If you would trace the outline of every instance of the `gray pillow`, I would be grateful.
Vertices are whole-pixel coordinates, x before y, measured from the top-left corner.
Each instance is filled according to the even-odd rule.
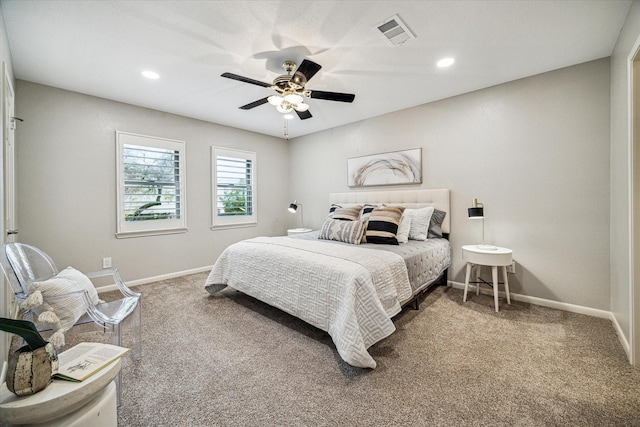
[[[318,238],[325,240],[331,240],[353,244],[360,244],[361,238],[364,231],[364,224],[360,221],[348,221],[337,219],[327,218],[321,228]]]
[[[443,232],[441,227],[443,222],[446,215],[446,212],[438,210],[439,209],[435,209],[431,217],[430,222],[428,233],[428,238],[443,238]]]

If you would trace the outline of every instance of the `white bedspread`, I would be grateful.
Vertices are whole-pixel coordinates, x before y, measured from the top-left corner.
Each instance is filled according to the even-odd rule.
[[[321,241],[310,241],[281,237],[260,237],[239,242],[228,247],[217,260],[205,283],[205,288],[212,294],[221,290],[227,285],[295,316],[329,333],[341,357],[352,366],[375,368],[376,363],[366,350],[372,345],[396,331],[390,318],[402,310],[400,303],[411,296],[411,290],[404,261],[400,256],[390,252],[362,248],[357,246],[335,245]]]

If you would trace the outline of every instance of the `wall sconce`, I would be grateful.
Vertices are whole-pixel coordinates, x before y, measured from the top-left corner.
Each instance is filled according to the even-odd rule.
[[[469,219],[482,219],[482,244],[476,246],[480,249],[487,250],[497,250],[497,247],[492,245],[485,245],[484,220],[484,208],[483,204],[478,202],[477,198],[473,198],[472,203],[472,207],[468,208],[468,215]]]

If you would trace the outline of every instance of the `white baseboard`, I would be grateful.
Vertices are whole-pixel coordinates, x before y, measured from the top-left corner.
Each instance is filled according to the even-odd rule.
[[[610,320],[612,323],[617,335],[630,363],[631,363],[631,350],[629,342],[623,333],[621,328],[614,315],[611,311],[597,309],[566,303],[518,294],[510,292],[510,297],[515,300],[537,305],[560,310],[577,313]],[[454,282],[450,281],[449,283],[452,287],[464,290],[464,283]],[[480,292],[489,295],[493,295],[492,290],[480,288]],[[504,298],[505,296],[503,291],[499,291],[499,295]],[[475,293],[475,285],[470,285],[470,287]]]
[[[187,270],[156,276],[125,282],[128,287],[133,287],[141,285],[158,281],[170,279],[174,278],[203,272],[207,272],[211,270],[213,265]],[[97,287],[96,289],[99,293],[117,290],[116,283],[104,286]]]
[[[587,315],[600,318],[611,319],[613,318],[613,314],[609,311],[597,309],[566,303],[514,293],[510,291],[510,298],[514,300],[550,308]],[[464,289],[464,283],[454,282],[450,281],[451,286],[457,289]],[[493,295],[493,291],[485,288],[480,288],[480,293],[488,295]],[[470,291],[475,292],[475,285],[470,285]],[[504,292],[500,290],[499,296],[504,298],[505,296]]]
[[[612,323],[620,342],[622,345],[625,352],[630,363],[632,363],[631,350],[630,344],[626,337],[625,337],[623,332],[616,318],[613,313],[609,313],[611,314],[610,319]]]

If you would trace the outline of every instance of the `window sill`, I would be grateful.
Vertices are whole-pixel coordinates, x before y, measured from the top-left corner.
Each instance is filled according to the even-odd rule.
[[[240,228],[256,227],[257,226],[257,222],[251,222],[253,223],[236,224],[214,225],[210,226],[210,230],[214,231],[219,230],[229,229]]]
[[[127,238],[134,238],[141,237],[162,235],[175,234],[185,233],[189,230],[186,228],[177,228],[179,229],[159,230],[138,231],[126,232],[122,232],[116,233],[116,238],[120,239]]]

